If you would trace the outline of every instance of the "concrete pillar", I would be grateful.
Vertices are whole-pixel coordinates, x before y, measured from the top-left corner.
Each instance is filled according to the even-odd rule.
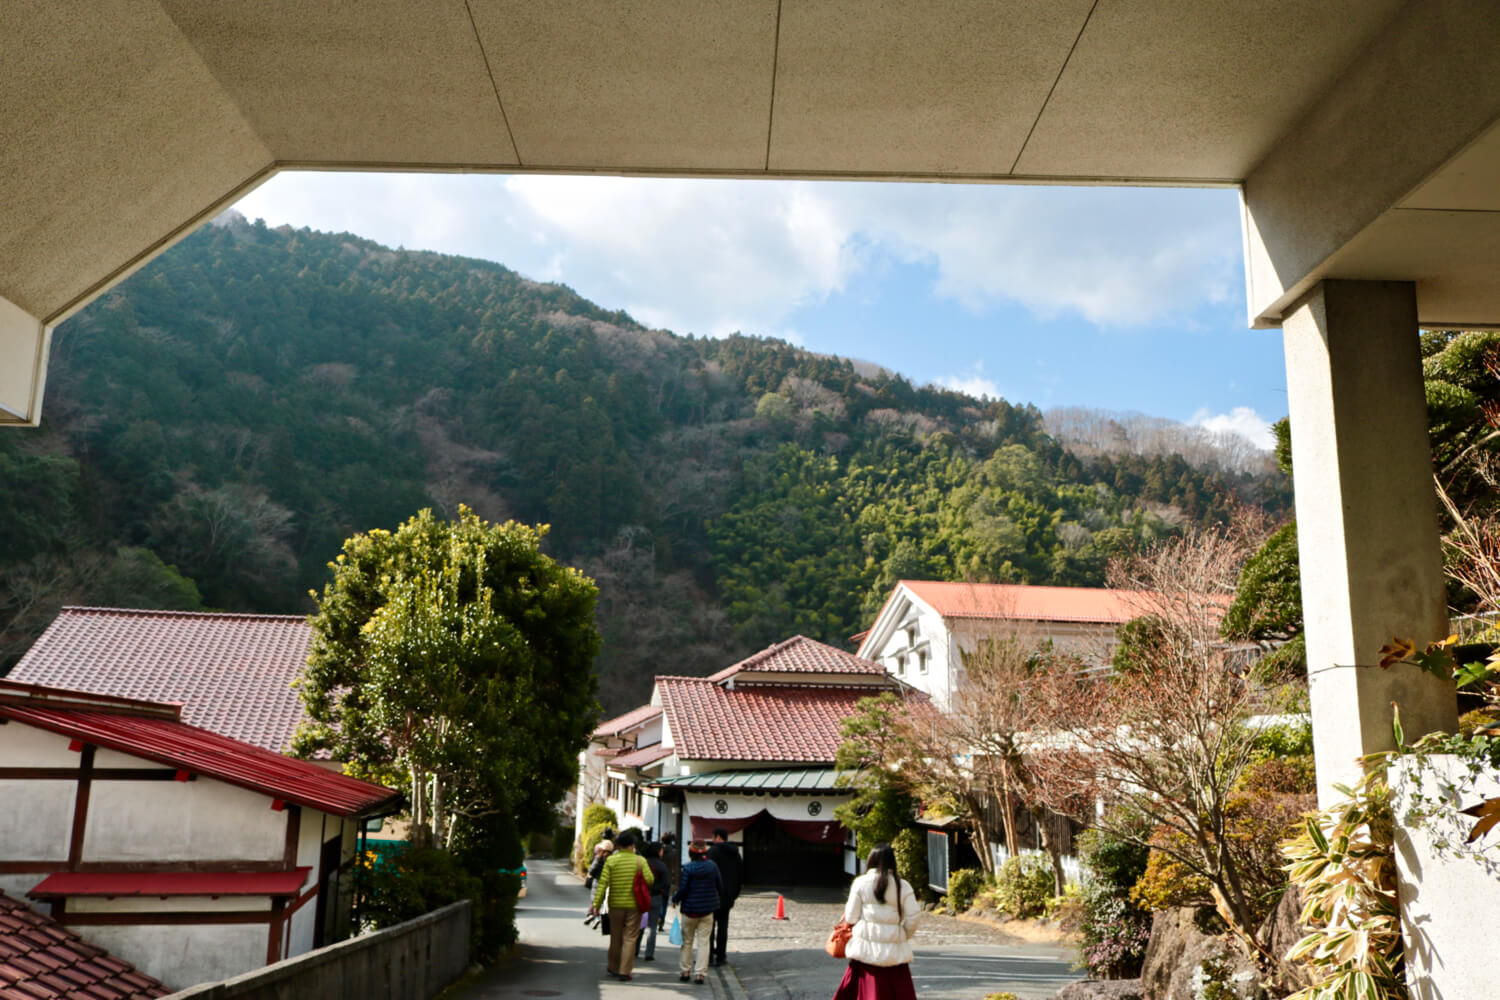
[[[1301,570],[1312,713],[1320,803],[1333,798],[1332,784],[1358,778],[1357,757],[1393,747],[1391,703],[1398,703],[1406,739],[1457,727],[1454,688],[1405,664],[1381,671],[1377,650],[1394,636],[1409,637],[1421,645],[1446,634],[1447,616],[1419,350],[1415,289],[1412,283],[1329,280],[1314,286],[1286,315],[1284,331]]]

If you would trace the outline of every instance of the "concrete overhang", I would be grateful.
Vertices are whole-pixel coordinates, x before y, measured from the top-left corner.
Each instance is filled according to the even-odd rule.
[[[470,171],[1073,184],[1244,185],[1251,320],[1267,326],[1313,276],[1408,277],[1421,282],[1423,320],[1499,316],[1492,218],[1499,142],[1485,136],[1500,115],[1500,6],[1454,0],[1270,0],[1250,5],[1221,0],[730,0],[302,0],[213,5],[194,0],[85,0],[79,3],[10,5],[0,21],[0,412],[0,423],[38,421],[50,329],[251,188],[283,169]]]

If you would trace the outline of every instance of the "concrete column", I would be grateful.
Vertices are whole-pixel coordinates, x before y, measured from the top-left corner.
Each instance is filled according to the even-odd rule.
[[[52,329],[9,300],[0,297],[0,425],[36,426],[40,421],[42,398]]]
[[[1319,798],[1325,804],[1333,797],[1332,785],[1358,778],[1357,757],[1393,747],[1391,704],[1398,703],[1406,738],[1457,727],[1454,687],[1404,665],[1381,671],[1377,650],[1394,636],[1409,637],[1421,645],[1446,634],[1447,616],[1419,350],[1415,289],[1413,283],[1328,280],[1315,285],[1287,314],[1284,329],[1302,585]]]

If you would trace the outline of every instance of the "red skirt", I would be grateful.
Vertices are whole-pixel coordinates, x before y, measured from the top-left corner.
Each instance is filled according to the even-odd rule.
[[[833,1000],[917,1000],[909,964],[884,967],[869,965],[855,960],[851,960],[842,981],[833,996]]]

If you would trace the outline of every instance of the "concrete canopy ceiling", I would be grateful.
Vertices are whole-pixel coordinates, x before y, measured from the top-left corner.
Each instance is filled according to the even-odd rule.
[[[1500,7],[1457,0],[1154,0],[263,0],[241,4],[175,0],[85,0],[7,6],[0,25],[0,422],[36,422],[51,327],[279,169],[601,172],[672,176],[794,177],[1001,182],[1245,185],[1251,319],[1270,326],[1308,281],[1324,276],[1417,278],[1423,319],[1500,322],[1496,261],[1500,138],[1484,138],[1500,114]]]

